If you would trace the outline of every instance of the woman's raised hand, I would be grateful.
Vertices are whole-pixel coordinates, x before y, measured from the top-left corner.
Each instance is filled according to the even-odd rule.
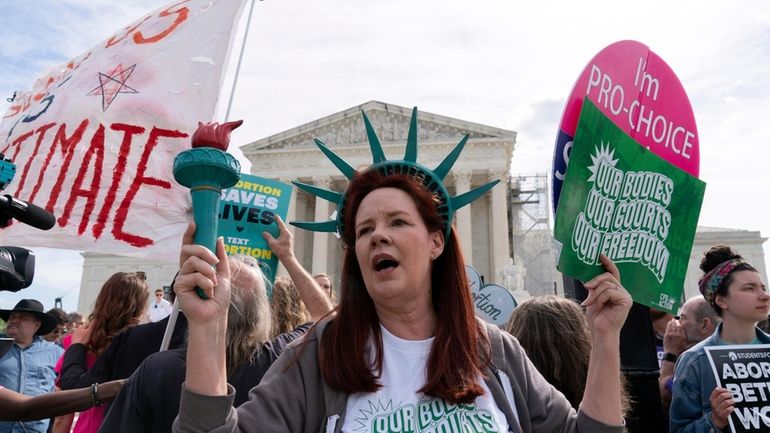
[[[194,223],[190,223],[183,237],[182,248],[180,252],[180,269],[174,283],[174,290],[180,303],[180,307],[191,324],[201,324],[220,319],[226,318],[230,300],[230,284],[231,278],[229,265],[222,238],[217,239],[216,250],[216,255],[203,246],[193,244],[195,229]],[[196,292],[196,286],[202,289],[209,299],[201,299]]]
[[[627,317],[633,302],[629,294],[620,283],[620,276],[617,266],[608,258],[602,254],[600,260],[606,271],[583,284],[590,294],[582,304],[586,309],[587,320],[594,337],[618,335]]]

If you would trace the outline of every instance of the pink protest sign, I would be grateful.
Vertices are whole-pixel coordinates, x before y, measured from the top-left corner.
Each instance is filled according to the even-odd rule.
[[[584,97],[588,97],[616,125],[642,145],[661,157],[690,174],[697,177],[699,173],[699,149],[697,129],[690,102],[680,81],[668,65],[645,45],[635,41],[621,41],[610,45],[597,54],[583,70],[566,102],[555,147],[553,166],[553,202],[555,211],[566,169],[570,151]]]

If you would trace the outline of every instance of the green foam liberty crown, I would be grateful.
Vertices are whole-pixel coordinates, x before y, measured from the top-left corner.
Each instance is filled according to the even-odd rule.
[[[365,170],[378,170],[383,176],[400,175],[408,175],[420,181],[437,198],[437,210],[444,222],[444,232],[445,238],[449,235],[455,211],[477,199],[498,183],[498,179],[455,197],[450,196],[443,182],[462,151],[469,137],[465,135],[437,167],[433,171],[417,162],[417,108],[414,107],[412,113],[404,158],[400,160],[387,160],[379,140],[366,114],[362,111],[363,119],[374,163]],[[342,233],[345,222],[343,220],[346,194],[317,187],[309,184],[293,181],[297,187],[315,196],[336,204],[338,209],[336,220],[313,222],[293,221],[292,225],[309,231]],[[313,141],[325,155],[340,171],[348,180],[352,180],[357,171],[316,137]]]

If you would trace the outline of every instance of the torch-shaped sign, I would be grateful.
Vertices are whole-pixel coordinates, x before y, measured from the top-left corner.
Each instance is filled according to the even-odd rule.
[[[233,156],[225,152],[228,146],[231,131],[241,125],[243,121],[239,120],[220,125],[216,122],[207,124],[200,123],[192,138],[192,148],[178,154],[174,161],[173,172],[176,181],[182,185],[190,188],[196,229],[193,242],[215,251],[218,228],[218,219],[221,191],[236,184],[240,177],[240,164]],[[202,289],[196,288],[198,295],[204,299],[208,299]]]

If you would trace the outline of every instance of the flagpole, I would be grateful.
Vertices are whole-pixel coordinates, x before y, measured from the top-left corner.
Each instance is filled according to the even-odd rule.
[[[170,343],[178,318],[179,310],[180,312],[179,302],[176,297],[173,304],[172,309],[164,334],[159,351],[165,351],[169,349]]]
[[[237,83],[244,53],[251,22],[255,1],[256,0],[251,0],[250,8],[241,48],[237,64],[234,78],[229,99],[224,121],[226,122],[230,120],[230,114],[231,110]]]

